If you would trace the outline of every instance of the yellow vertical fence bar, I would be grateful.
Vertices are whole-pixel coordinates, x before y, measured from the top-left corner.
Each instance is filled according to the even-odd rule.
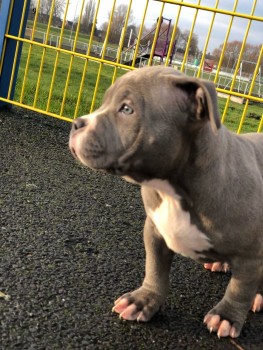
[[[127,29],[130,13],[132,4],[132,0],[130,0],[126,15],[124,25],[122,30],[122,34],[121,39],[119,43],[119,45],[117,57],[116,62],[119,63],[121,59],[122,51],[123,46],[125,38],[125,34]],[[115,65],[113,76],[112,79],[112,84],[116,80],[117,68]]]
[[[40,66],[37,82],[36,87],[35,95],[33,105],[33,107],[36,107],[36,105],[38,97],[40,85],[42,74],[45,57],[46,52],[46,48],[44,47],[43,49]],[[51,26],[52,21],[52,17],[54,12],[55,5],[55,1],[52,1],[52,3],[50,11],[49,19],[47,27],[46,35],[45,40],[45,44],[47,44]]]
[[[23,101],[25,90],[28,74],[30,62],[32,49],[33,47],[33,43],[30,43],[27,57],[25,71],[22,86],[20,97],[20,103],[24,102]],[[40,5],[41,0],[38,0],[35,15],[35,17],[32,30],[31,36],[31,40],[33,41],[35,37],[35,34],[38,17],[39,13]]]
[[[216,83],[218,80],[219,75],[221,67],[224,57],[225,52],[226,50],[229,37],[231,30],[233,24],[234,16],[231,16],[227,31],[225,39],[223,45],[220,57],[217,68],[216,74],[214,79],[214,83]],[[239,0],[235,0],[235,2],[233,8],[233,12],[235,12],[237,7],[238,1]]]
[[[161,27],[163,14],[165,3],[162,3],[162,5],[159,17],[157,23],[157,25],[153,41],[151,50],[149,59],[148,63],[149,67],[152,63],[153,58],[155,49],[159,34]]]
[[[251,95],[253,91],[254,85],[257,75],[258,74],[261,62],[263,50],[263,46],[262,44],[261,48],[257,62],[253,75],[251,82],[251,83],[248,95]],[[242,128],[242,126],[244,122],[248,106],[249,102],[249,99],[247,99],[245,104],[240,122],[237,133],[240,133]]]
[[[111,9],[109,21],[105,38],[104,42],[103,51],[101,57],[103,60],[105,57],[107,46],[109,36],[112,22],[114,14],[116,4],[116,0],[113,1],[112,9]],[[95,105],[97,93],[101,76],[102,66],[104,64],[100,63],[95,87],[92,101],[90,111],[91,113],[93,110]]]
[[[83,70],[82,77],[80,85],[78,97],[74,114],[74,119],[77,118],[83,89],[85,80],[85,78],[88,66],[88,59],[86,59],[85,62]],[[99,10],[100,6],[100,0],[98,0],[94,16],[92,29],[91,32],[90,38],[86,54],[88,56],[90,55],[91,47],[94,34],[97,20]]]
[[[200,63],[200,65],[197,73],[197,77],[199,78],[201,74],[203,67],[205,59],[207,49],[211,34],[215,18],[216,13],[214,11],[212,15],[212,20],[211,20],[208,32],[205,43],[202,56]],[[219,2],[219,0],[216,0],[215,7],[215,9],[217,9]]]
[[[263,113],[261,119],[257,132],[261,132],[261,131],[263,128]]]
[[[185,64],[187,60],[189,50],[193,34],[193,33],[195,26],[198,13],[198,11],[200,10],[196,9],[194,17],[191,28],[190,30],[188,39],[186,47],[185,52],[182,63],[181,67],[181,71],[184,71]],[[201,0],[198,0],[197,6],[198,5],[200,5]]]
[[[90,39],[88,45],[87,51],[86,54],[89,55],[90,55],[92,44],[92,42],[93,40],[96,27],[96,26],[98,15],[99,10],[100,6],[100,0],[97,0],[97,5],[95,11],[93,22],[92,28],[91,30]]]
[[[56,51],[56,56],[53,70],[50,88],[48,98],[46,110],[48,112],[50,108],[50,105],[54,87],[55,80],[57,69],[60,53],[60,51]],[[63,36],[65,27],[68,10],[70,0],[67,0],[65,9],[64,16],[60,33],[58,48],[61,48],[63,40]]]
[[[139,31],[135,48],[133,56],[132,66],[134,67],[137,55],[138,55],[139,48],[139,44],[141,40],[142,36],[143,30],[144,25],[147,12],[149,3],[149,0],[146,0],[146,5],[145,3],[144,11],[141,23],[139,30]]]
[[[177,15],[176,17],[174,26],[171,38],[170,44],[168,49],[167,56],[165,61],[165,65],[168,66],[171,54],[172,54],[173,47],[175,42],[176,32],[177,34],[178,24],[182,8],[182,6],[179,6]],[[183,3],[183,0],[181,0],[181,3]]]
[[[66,98],[68,90],[69,82],[71,74],[73,62],[74,60],[74,56],[75,55],[71,54],[67,77],[64,92],[61,107],[59,116],[62,116],[64,109]],[[79,33],[82,15],[83,13],[85,2],[85,0],[82,0],[82,3],[79,18],[75,35],[73,48],[73,52],[77,51],[76,50],[77,41]]]
[[[230,87],[230,91],[233,91],[237,75],[242,57],[243,53],[246,43],[248,35],[251,25],[252,20],[250,19],[248,22],[245,34],[243,40],[239,55],[236,65],[236,67],[232,78],[232,82]],[[221,119],[222,123],[224,123],[226,116],[231,96],[232,95],[229,95],[226,101],[226,102],[223,114]],[[257,2],[257,0],[254,0],[253,5],[251,12],[252,17],[253,16]]]

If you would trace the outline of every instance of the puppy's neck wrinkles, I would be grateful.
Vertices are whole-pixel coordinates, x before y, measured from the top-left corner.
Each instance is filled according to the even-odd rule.
[[[191,154],[189,161],[190,161],[188,165],[204,169],[213,165],[217,162],[224,156],[225,134],[227,131],[223,125],[216,134],[212,131],[208,122],[195,136],[192,141],[191,146],[191,150],[190,154]]]
[[[200,171],[205,172],[209,170],[209,168],[213,167],[220,163],[225,154],[224,145],[225,132],[229,132],[223,127],[221,127],[216,135],[212,130],[208,123],[199,130],[185,136],[185,141],[181,147],[181,151],[176,159],[173,167],[174,171],[170,172],[168,177],[165,178],[182,197],[186,197],[188,192],[187,188],[188,183],[193,177],[198,176]]]

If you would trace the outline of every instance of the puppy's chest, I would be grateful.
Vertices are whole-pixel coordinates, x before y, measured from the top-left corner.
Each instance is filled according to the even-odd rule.
[[[148,210],[148,214],[151,218],[158,230],[165,240],[168,247],[175,252],[193,259],[197,259],[203,257],[202,252],[210,249],[212,246],[206,235],[197,228],[197,226],[191,223],[190,213],[182,209],[180,202],[180,198],[176,194],[172,196],[165,193],[161,193],[162,203],[154,210]]]

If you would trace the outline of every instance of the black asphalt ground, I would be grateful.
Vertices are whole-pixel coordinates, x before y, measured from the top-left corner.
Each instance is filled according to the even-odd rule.
[[[218,339],[215,334],[210,335],[202,321],[205,314],[223,295],[229,276],[205,271],[201,265],[178,256],[174,261],[171,278],[171,292],[164,307],[149,324],[121,321],[116,314],[111,313],[114,299],[123,293],[139,286],[144,274],[144,252],[142,234],[144,215],[138,188],[112,176],[92,172],[76,163],[67,147],[70,124],[23,110],[13,108],[13,112],[0,110],[1,177],[0,201],[1,205],[0,266],[1,273],[0,288],[1,350],[18,349],[34,350],[47,349],[115,349],[126,350],[139,349],[236,350],[263,350],[263,313],[249,315],[241,336],[234,341],[230,339]]]

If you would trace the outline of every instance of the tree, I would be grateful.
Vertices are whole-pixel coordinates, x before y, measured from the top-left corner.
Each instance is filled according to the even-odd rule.
[[[36,6],[36,0],[31,0],[30,3],[30,5],[28,17],[29,20],[34,20],[35,16]]]
[[[93,23],[95,11],[96,1],[94,0],[88,0],[85,7],[84,12],[82,16],[81,23],[81,30],[82,32],[89,33],[91,30]]]
[[[230,68],[234,67],[239,55],[242,43],[242,42],[237,41],[228,42],[224,53],[223,61],[222,62],[222,66],[229,68]],[[222,51],[223,46],[223,42],[222,44],[220,44],[218,48],[214,49],[212,54],[215,58],[216,63],[218,63],[220,59]]]
[[[191,55],[195,55],[198,51],[198,37],[197,35],[193,33],[191,39],[188,53]],[[185,31],[181,33],[181,46],[182,44],[185,50],[186,47],[190,36],[190,32],[189,30],[185,30]]]
[[[236,68],[236,64],[242,47],[242,42],[236,40],[227,43],[222,62],[222,66],[228,69]],[[243,64],[242,66],[242,70],[248,73],[253,73],[255,66],[256,61],[257,63],[259,53],[260,51],[261,45],[254,45],[247,43],[244,49],[242,57]],[[222,53],[223,46],[223,42],[218,48],[214,49],[213,53],[212,53],[214,57],[217,65],[219,61]]]
[[[121,36],[123,26],[124,27],[126,16],[128,10],[128,6],[124,4],[120,4],[116,9],[113,16],[109,37],[109,41],[113,43],[119,43],[120,38]],[[108,27],[109,22],[104,22],[101,27],[104,32],[106,32]],[[133,25],[133,15],[131,10],[129,18],[129,25]],[[109,19],[110,17],[110,12],[108,15]]]
[[[64,11],[65,4],[65,0],[46,0],[42,0],[40,4],[39,16],[39,20],[44,23],[47,23],[49,18],[52,7],[52,3],[53,1],[56,3],[54,4],[53,17],[55,19],[61,19],[62,15]]]
[[[133,24],[127,26],[127,29],[125,34],[123,46],[126,47],[128,47],[128,43],[130,45],[133,45],[135,43],[138,33],[138,28]]]

